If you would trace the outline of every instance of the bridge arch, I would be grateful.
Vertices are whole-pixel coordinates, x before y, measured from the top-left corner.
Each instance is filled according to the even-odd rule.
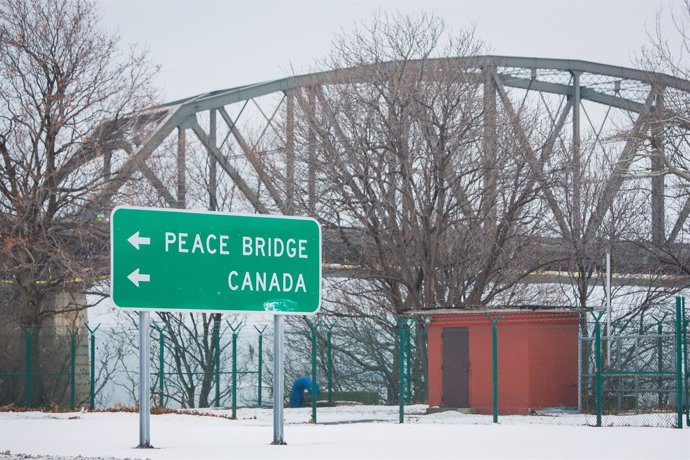
[[[649,192],[649,204],[645,206],[649,228],[648,242],[660,245],[675,244],[690,213],[690,199],[668,190],[682,188],[682,182],[665,173],[665,166],[659,158],[639,155],[643,139],[651,139],[657,148],[687,149],[688,145],[673,145],[664,139],[660,121],[680,130],[687,130],[687,120],[677,102],[688,100],[690,81],[663,74],[636,69],[578,60],[500,56],[475,56],[411,61],[405,64],[459,70],[474,78],[482,89],[484,107],[500,107],[518,135],[522,148],[536,168],[543,146],[532,145],[517,114],[527,99],[543,108],[551,123],[550,144],[560,143],[571,149],[573,174],[572,187],[577,204],[569,217],[546,188],[543,199],[549,204],[551,216],[561,229],[544,236],[548,252],[559,246],[558,237],[565,237],[565,220],[573,218],[579,222],[578,236],[584,241],[594,240],[625,183],[635,179],[635,164],[646,172],[645,186]],[[371,77],[364,66],[294,76],[209,92],[160,105],[135,116],[136,129],[132,136],[114,144],[103,167],[111,179],[98,198],[101,203],[117,202],[117,194],[136,176],[146,181],[162,206],[218,208],[217,192],[220,181],[226,180],[239,190],[241,198],[238,210],[248,212],[294,214],[309,213],[309,208],[295,209],[296,182],[310,179],[295,177],[296,154],[293,129],[299,103],[313,96],[313,89],[351,82],[365,83]],[[579,204],[580,175],[575,173],[587,167],[580,151],[584,136],[597,150],[605,140],[617,154],[607,178],[602,183],[603,190],[589,215],[585,215]],[[208,185],[211,198],[205,204],[188,196],[188,169],[191,150],[208,160]],[[267,154],[257,146],[268,131],[281,140],[271,153],[270,166],[260,157]],[[168,168],[155,167],[149,164],[154,153],[165,160]],[[378,66],[395,68],[400,62],[389,62]],[[314,191],[308,184],[302,189]],[[343,258],[333,254],[333,261]],[[491,137],[491,128],[484,134]],[[318,198],[310,195],[309,202]]]

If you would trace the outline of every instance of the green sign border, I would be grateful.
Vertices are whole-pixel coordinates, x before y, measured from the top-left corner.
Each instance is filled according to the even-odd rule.
[[[261,214],[231,213],[216,211],[204,211],[183,209],[120,205],[112,209],[109,222],[110,232],[110,299],[116,307],[124,310],[137,311],[191,312],[208,313],[266,314],[275,315],[311,316],[316,314],[321,310],[322,298],[323,268],[322,253],[323,242],[321,224],[315,219],[310,217],[294,216],[280,216]],[[204,215],[210,215],[259,219],[288,220],[304,220],[311,221],[316,224],[318,231],[318,264],[319,268],[318,301],[316,309],[311,312],[271,311],[259,310],[208,309],[188,308],[169,308],[161,309],[118,305],[113,294],[114,285],[114,242],[113,219],[115,212],[120,209],[172,213],[180,213]]]

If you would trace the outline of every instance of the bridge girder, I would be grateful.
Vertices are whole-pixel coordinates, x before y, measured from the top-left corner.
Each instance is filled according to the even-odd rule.
[[[557,228],[550,237],[578,238],[585,242],[596,239],[605,218],[629,176],[643,136],[652,137],[664,148],[658,129],[653,134],[652,113],[683,129],[688,129],[686,121],[663,103],[665,93],[690,94],[690,81],[666,75],[635,69],[577,60],[497,56],[430,59],[424,65],[461,69],[484,86],[484,104],[501,104],[536,172],[539,164],[556,143],[570,142],[575,207],[567,213],[546,186],[543,193]],[[168,207],[198,207],[199,203],[190,203],[187,198],[186,161],[191,140],[204,151],[210,164],[209,209],[217,209],[215,197],[218,173],[229,179],[241,192],[247,212],[291,214],[295,212],[295,168],[294,133],[295,101],[299,98],[317,98],[321,88],[359,78],[365,83],[367,74],[362,67],[301,75],[214,91],[160,105],[136,116],[143,134],[113,146],[108,156],[119,150],[126,153],[118,165],[106,163],[111,180],[95,201],[101,203],[110,203],[122,187],[136,174],[141,174]],[[587,217],[580,208],[579,179],[582,167],[581,144],[584,119],[589,121],[595,144],[601,144],[601,135],[611,108],[631,117],[627,129],[632,135],[620,142],[623,149],[604,184],[605,190],[591,215]],[[653,223],[648,242],[661,246],[673,245],[680,234],[690,211],[690,199],[683,201],[667,196],[663,166],[658,163],[652,165],[657,173],[650,178],[651,202],[649,221]],[[517,114],[528,95],[541,98],[548,107],[545,96],[559,100],[558,111],[547,108],[553,124],[547,145],[532,146]],[[263,153],[257,140],[250,144],[247,125],[241,126],[247,107],[256,107],[254,117],[250,121],[261,139],[268,130],[273,130],[284,143],[277,149],[283,154],[282,171],[269,171],[259,158]],[[159,151],[176,130],[178,134],[177,151],[166,155],[175,158],[176,173],[172,175],[173,183],[148,163],[154,152]],[[585,103],[603,107],[607,111],[601,126],[596,128],[585,108]],[[664,211],[674,206],[678,209],[669,231],[665,226],[670,214]],[[313,188],[309,187],[309,209],[313,209]],[[564,127],[569,124],[570,129],[564,142]],[[220,131],[216,122],[218,113],[222,121]],[[570,227],[565,223],[572,218],[576,222]],[[640,266],[637,271],[643,275],[646,267]],[[308,177],[313,180],[315,172],[309,171]],[[338,264],[337,257],[328,263]],[[395,66],[395,61],[384,65]]]

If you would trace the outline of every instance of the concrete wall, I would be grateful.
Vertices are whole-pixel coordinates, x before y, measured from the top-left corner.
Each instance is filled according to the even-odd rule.
[[[31,345],[40,349],[38,356],[39,369],[33,368],[30,376],[32,405],[46,405],[53,403],[65,408],[69,407],[71,392],[70,352],[71,332],[75,333],[76,340],[75,367],[75,399],[77,407],[89,404],[90,374],[88,331],[84,327],[87,316],[86,309],[48,316],[41,325],[40,330],[33,333],[38,335]],[[21,405],[25,404],[26,364],[26,334],[15,320],[5,322],[0,334],[0,373],[5,374],[0,377],[0,402],[4,404],[13,403]],[[54,295],[47,299],[44,308],[57,311],[85,305],[85,295],[63,292]]]

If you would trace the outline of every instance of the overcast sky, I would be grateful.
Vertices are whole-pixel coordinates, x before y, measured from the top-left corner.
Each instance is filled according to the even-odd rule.
[[[125,43],[135,43],[148,47],[152,60],[162,66],[159,83],[167,101],[212,90],[279,78],[312,70],[316,60],[327,53],[334,35],[352,29],[354,23],[369,20],[376,11],[411,13],[423,11],[441,16],[452,31],[475,26],[478,36],[492,48],[494,54],[579,59],[632,67],[635,52],[648,41],[646,30],[653,30],[657,11],[679,9],[679,1],[497,1],[397,2],[328,1],[312,2],[278,1],[270,2],[190,1],[109,1],[100,2],[106,26],[117,30]]]

